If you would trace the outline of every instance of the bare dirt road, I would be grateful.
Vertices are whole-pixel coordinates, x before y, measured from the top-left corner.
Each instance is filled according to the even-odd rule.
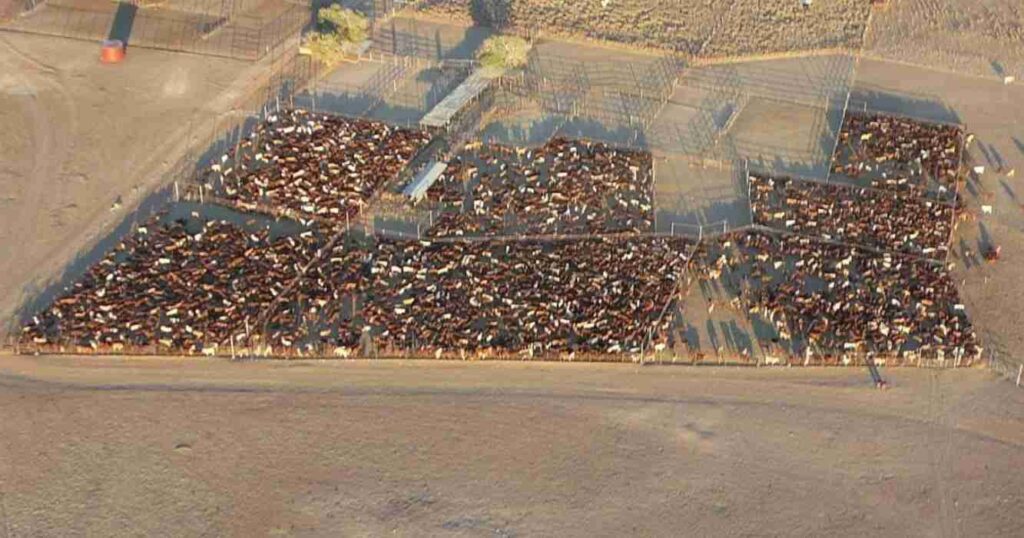
[[[238,362],[0,357],[0,533],[4,536],[150,535],[441,536],[1014,536],[1024,523],[1024,392],[984,371],[889,370],[893,389],[877,392],[860,369],[769,370],[578,365],[381,362]]]

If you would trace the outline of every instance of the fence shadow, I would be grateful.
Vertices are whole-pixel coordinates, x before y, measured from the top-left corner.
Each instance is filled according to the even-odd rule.
[[[881,113],[905,117],[918,120],[937,123],[960,124],[961,120],[960,115],[940,97],[933,94],[913,94],[902,92],[894,92],[870,86],[858,85],[852,89],[850,96],[849,111],[865,113]]]
[[[9,323],[9,334],[16,335],[16,329],[49,306],[72,285],[83,277],[90,268],[104,258],[122,239],[135,230],[138,224],[144,222],[169,204],[174,199],[174,186],[167,186],[145,198],[140,205],[122,219],[113,230],[93,240],[90,246],[81,252],[55,277],[48,282],[40,284],[34,283],[22,289],[23,296],[29,298],[17,308]]]

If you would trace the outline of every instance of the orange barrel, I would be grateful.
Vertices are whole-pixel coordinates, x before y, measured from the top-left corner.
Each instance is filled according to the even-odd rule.
[[[111,39],[103,41],[100,60],[104,63],[119,63],[124,59],[125,53],[125,46],[122,40]]]

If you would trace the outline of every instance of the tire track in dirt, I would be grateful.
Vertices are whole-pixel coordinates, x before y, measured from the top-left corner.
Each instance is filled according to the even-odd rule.
[[[31,127],[30,141],[32,152],[28,177],[20,182],[25,189],[13,207],[13,215],[5,218],[9,238],[21,238],[25,240],[39,237],[39,230],[49,218],[50,212],[44,210],[48,199],[52,198],[68,151],[68,146],[78,129],[77,107],[65,88],[59,71],[27,56],[5,39],[0,39],[3,53],[0,53],[0,71],[23,74],[19,82],[30,91],[20,99],[24,104],[24,110]],[[4,257],[8,264],[29,262],[24,259],[23,243],[11,240]],[[13,296],[6,299],[15,299],[24,291],[15,288],[8,291]],[[62,125],[59,130],[54,125]]]
[[[943,537],[956,537],[961,535],[957,524],[956,505],[946,475],[953,468],[952,455],[953,433],[956,428],[955,421],[950,415],[940,377],[942,371],[931,372],[929,382],[928,419],[941,437],[930,442],[929,451],[932,475],[935,481],[939,504],[938,520]]]
[[[13,538],[14,535],[11,528],[10,517],[8,513],[6,493],[0,490],[0,519],[3,522],[4,538]]]

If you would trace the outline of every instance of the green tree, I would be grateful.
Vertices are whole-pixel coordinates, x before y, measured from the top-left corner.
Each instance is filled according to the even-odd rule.
[[[318,10],[318,21],[321,33],[333,33],[339,37],[341,41],[356,44],[366,41],[368,34],[368,23],[365,17],[349,9],[344,8],[338,3]]]
[[[492,36],[483,43],[476,56],[482,66],[490,68],[513,69],[525,66],[527,62],[530,46],[528,42],[522,38],[514,36]]]
[[[317,13],[318,25],[317,31],[307,36],[304,43],[314,58],[325,65],[333,65],[342,60],[347,49],[361,43],[368,38],[368,24],[366,18],[352,10],[343,8],[337,4],[319,9]]]

